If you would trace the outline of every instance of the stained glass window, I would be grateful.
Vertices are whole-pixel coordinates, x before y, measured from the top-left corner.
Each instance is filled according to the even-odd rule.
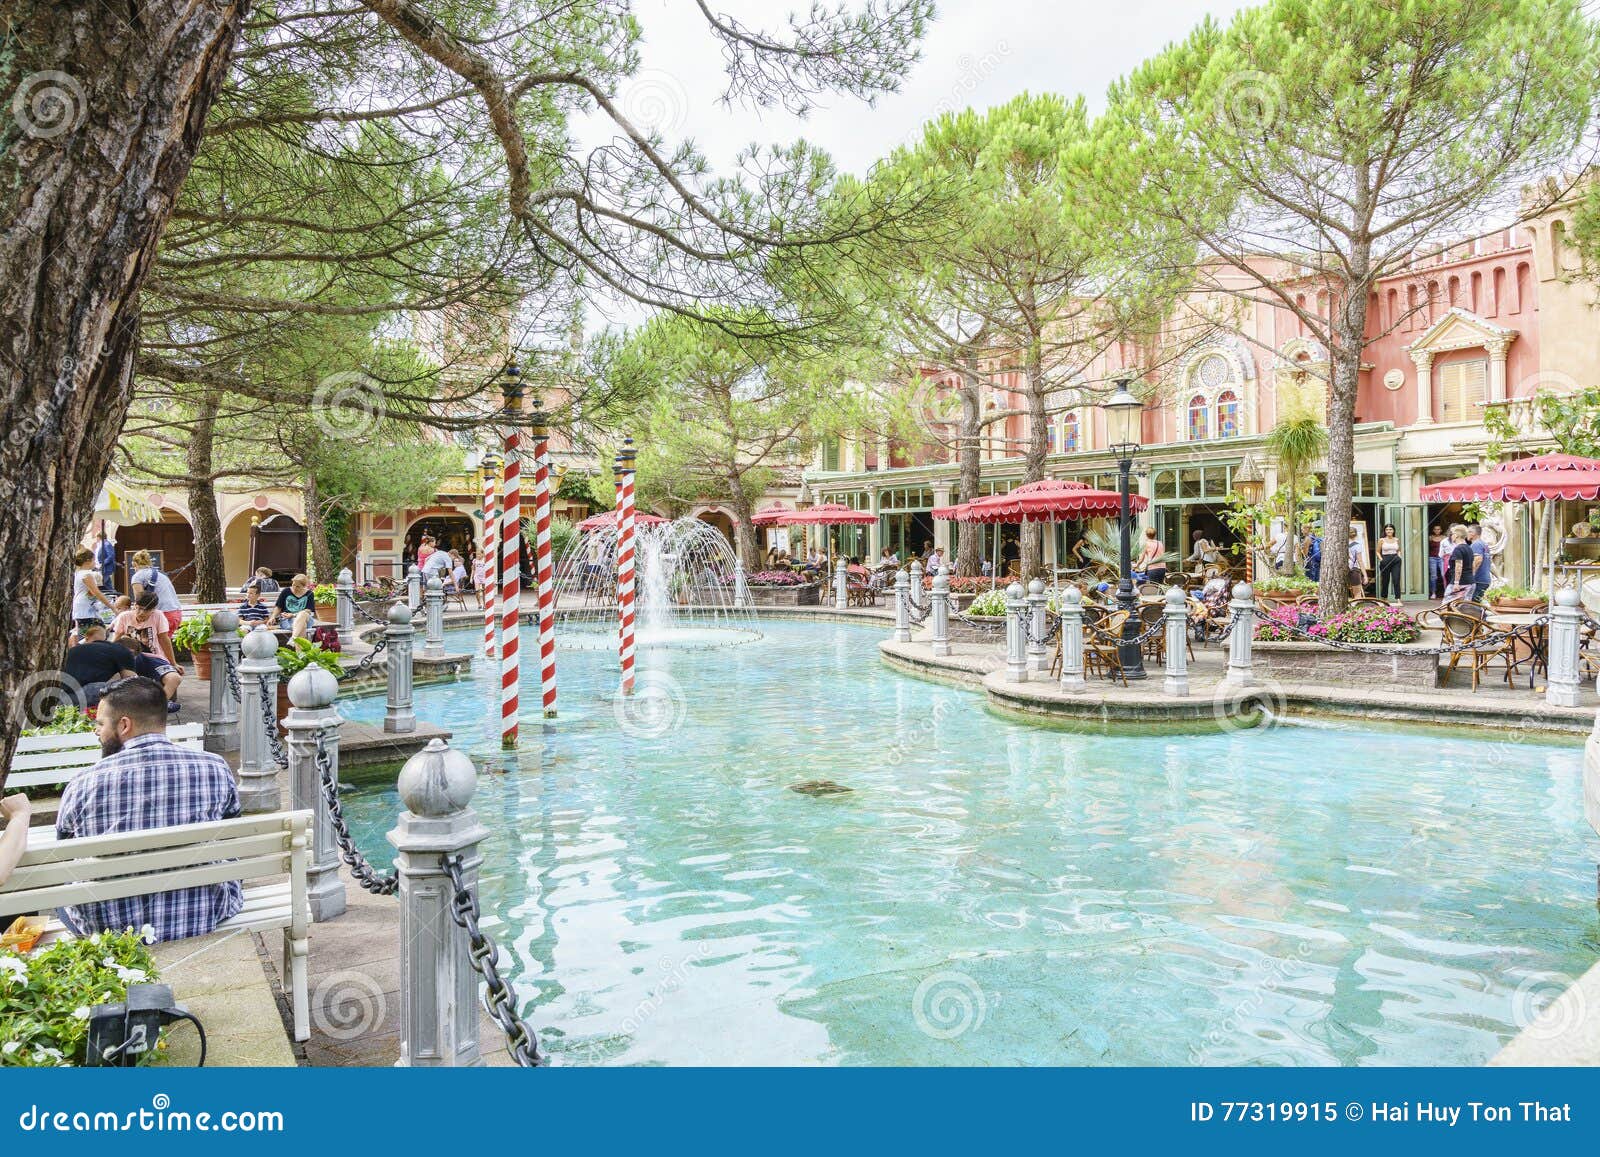
[[[1077,413],[1067,413],[1063,418],[1061,424],[1061,447],[1063,452],[1073,452],[1079,449],[1080,445],[1079,436],[1079,421]]]
[[[1196,394],[1188,403],[1187,412],[1187,432],[1188,440],[1204,440],[1209,437],[1208,408],[1205,397]]]
[[[1216,419],[1217,437],[1222,438],[1238,437],[1240,433],[1240,401],[1238,396],[1232,389],[1223,391],[1217,396],[1216,409]]]

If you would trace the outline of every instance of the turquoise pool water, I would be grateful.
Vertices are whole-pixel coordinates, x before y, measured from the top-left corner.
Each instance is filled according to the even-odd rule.
[[[1287,727],[1201,736],[1088,737],[1017,725],[984,713],[979,696],[902,677],[879,665],[871,627],[768,622],[762,641],[726,650],[644,655],[646,711],[623,733],[608,697],[616,679],[610,655],[561,652],[561,718],[546,730],[526,719],[522,755],[507,774],[483,774],[474,803],[490,829],[481,897],[545,1048],[559,1064],[1470,1064],[1487,1060],[1561,985],[1600,957],[1594,874],[1600,845],[1580,815],[1580,749],[1352,728]],[[498,679],[481,670],[467,680],[417,690],[417,715],[455,728],[459,742],[497,769]],[[386,865],[397,800],[391,786],[352,790],[344,806],[369,857]],[[381,719],[381,698],[340,705],[348,717]],[[789,786],[831,779],[851,792],[811,797]],[[471,650],[479,635],[460,631],[451,646]]]

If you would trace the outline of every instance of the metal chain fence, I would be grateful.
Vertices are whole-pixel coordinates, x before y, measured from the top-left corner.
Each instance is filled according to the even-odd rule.
[[[443,865],[454,892],[450,909],[454,922],[468,934],[472,966],[485,980],[485,1008],[507,1036],[507,1052],[520,1067],[537,1067],[543,1064],[535,1035],[516,1010],[514,992],[499,973],[499,954],[497,946],[480,928],[477,896],[464,882],[461,855],[444,857]]]
[[[365,890],[376,895],[394,895],[398,888],[399,872],[379,873],[362,854],[351,834],[338,797],[338,786],[334,774],[332,758],[326,747],[323,737],[319,734],[316,739],[315,758],[317,773],[341,858],[350,869],[354,878]]]

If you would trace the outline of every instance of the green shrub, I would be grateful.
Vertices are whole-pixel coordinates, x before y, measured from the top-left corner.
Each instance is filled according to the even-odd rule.
[[[1299,576],[1267,576],[1254,583],[1254,592],[1259,593],[1269,593],[1278,594],[1291,593],[1303,595],[1315,593],[1318,589],[1318,582]]]
[[[47,722],[36,727],[24,729],[21,734],[25,736],[78,734],[94,731],[94,721],[83,711],[71,704],[61,704],[56,708]]]
[[[199,614],[184,619],[172,634],[171,641],[174,647],[192,654],[206,647],[213,633],[210,614]]]
[[[29,956],[0,951],[0,1066],[51,1067],[83,1064],[89,1012],[93,1005],[123,1001],[127,985],[155,979],[155,965],[140,935],[130,930],[122,933],[97,933],[85,939],[61,939]],[[153,1049],[144,1058],[156,1055]]]
[[[997,589],[982,593],[976,597],[968,607],[966,613],[971,616],[986,617],[1002,617],[1006,614],[1005,595],[1004,590]]]
[[[330,651],[304,637],[291,638],[288,645],[279,647],[277,653],[283,680],[314,664],[323,667],[337,678],[342,677],[345,673],[337,653]]]
[[[337,589],[335,585],[330,583],[317,584],[313,589],[313,604],[319,606],[335,606],[337,601]]]

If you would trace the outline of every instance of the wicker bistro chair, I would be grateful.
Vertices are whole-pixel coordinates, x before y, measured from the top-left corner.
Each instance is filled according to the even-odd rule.
[[[1109,679],[1120,678],[1126,688],[1129,684],[1123,671],[1120,652],[1122,630],[1131,612],[1125,611],[1109,612],[1098,624],[1092,627],[1086,624],[1084,630],[1084,661],[1086,673],[1096,673]]]
[[[1348,608],[1371,607],[1386,610],[1392,609],[1393,605],[1387,600],[1370,596],[1363,596],[1348,600]]]
[[[1159,604],[1145,604],[1138,608],[1139,629],[1141,634],[1148,632],[1157,624],[1164,622],[1164,606]],[[1158,662],[1165,662],[1165,630],[1156,632],[1141,644],[1144,655]]]
[[[1478,618],[1452,610],[1440,610],[1437,614],[1445,645],[1462,648],[1450,654],[1446,670],[1446,677],[1465,659],[1472,674],[1472,689],[1476,692],[1482,674],[1497,659],[1503,664],[1503,677],[1509,686],[1512,672],[1520,659],[1512,639],[1490,640],[1496,633]]]

